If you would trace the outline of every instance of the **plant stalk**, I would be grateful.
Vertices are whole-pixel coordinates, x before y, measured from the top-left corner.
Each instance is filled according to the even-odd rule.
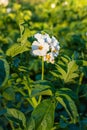
[[[42,57],[42,75],[41,79],[44,80],[44,57]]]

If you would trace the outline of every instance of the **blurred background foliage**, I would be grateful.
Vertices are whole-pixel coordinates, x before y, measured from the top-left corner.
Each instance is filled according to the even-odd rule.
[[[19,37],[19,25],[23,23],[24,21],[27,25],[25,26],[28,26],[29,35],[31,35],[38,31],[38,32],[43,30],[43,31],[51,34],[52,35],[54,34],[59,40],[61,44],[62,50],[63,51],[68,55],[72,55],[74,52],[78,57],[83,58],[85,57],[87,60],[87,54],[86,56],[87,50],[87,27],[86,29],[87,23],[87,0],[75,0],[53,0],[55,1],[47,0],[48,1],[42,0],[36,0],[38,1],[32,0],[33,1],[25,0],[9,0],[9,1],[8,5],[3,8],[3,6],[0,6],[0,40],[3,44],[0,45],[5,51],[7,46],[16,42],[17,42],[17,38]],[[4,47],[2,46],[5,45]]]

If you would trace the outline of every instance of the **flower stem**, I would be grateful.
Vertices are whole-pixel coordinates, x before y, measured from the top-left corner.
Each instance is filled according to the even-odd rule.
[[[42,80],[44,80],[44,57],[42,57]]]

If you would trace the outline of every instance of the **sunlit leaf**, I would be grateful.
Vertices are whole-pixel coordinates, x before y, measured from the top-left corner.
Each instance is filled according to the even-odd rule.
[[[25,129],[26,125],[26,119],[24,114],[20,111],[13,108],[7,108],[7,112],[6,115],[9,120],[13,121],[18,124],[21,125],[19,126],[23,128],[24,127]]]
[[[26,47],[26,44],[24,45],[15,44],[13,45],[7,50],[6,55],[9,56],[13,57],[24,52],[30,50],[28,48],[28,44]]]
[[[35,88],[33,84],[32,89],[32,91],[31,96],[44,95],[51,95],[52,97],[52,88],[51,87],[47,85],[43,85],[37,84],[36,86],[35,84]]]
[[[55,103],[56,102],[49,100],[51,99],[47,99],[47,100],[42,101],[34,110],[31,115],[31,118],[29,124],[28,122],[27,130],[34,130],[32,129],[39,130],[49,130],[53,127],[54,117]]]
[[[56,63],[56,70],[57,71],[51,72],[52,75],[63,80],[64,80],[65,83],[73,82],[76,80],[73,80],[79,76],[78,73],[78,64],[77,66],[76,61],[72,60],[71,61],[67,60],[64,56],[64,60],[63,57],[61,58],[65,61],[63,63],[61,60],[61,64],[59,61],[57,65]]]

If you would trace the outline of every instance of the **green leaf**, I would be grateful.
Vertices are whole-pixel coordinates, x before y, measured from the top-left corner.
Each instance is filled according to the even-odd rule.
[[[78,64],[77,66],[76,61],[73,60],[68,62],[66,60],[67,64],[62,63],[64,64],[56,64],[56,72],[51,72],[52,75],[63,80],[64,80],[65,83],[73,82],[75,78],[77,78],[79,76],[77,72],[78,70]],[[65,60],[65,59],[64,58],[64,60]],[[62,61],[61,60],[61,62],[62,62]]]
[[[51,130],[52,126],[53,128],[54,118],[55,104],[55,102],[49,99],[42,101],[34,110],[31,115],[31,118],[29,124],[28,122],[27,130]]]
[[[78,116],[79,118],[78,112],[76,106],[74,102],[70,96],[71,95],[65,92],[67,92],[67,89],[69,93],[71,93],[69,89],[64,88],[65,90],[65,91],[61,89],[57,91],[56,90],[55,96],[56,94],[56,98],[60,103],[66,110],[70,117],[73,123],[76,123],[78,120]],[[65,100],[65,104],[64,102]],[[66,105],[67,105],[67,106],[66,107]]]
[[[26,128],[26,119],[24,114],[20,111],[13,108],[7,108],[7,112],[6,115],[8,119],[20,125],[20,127]]]
[[[35,130],[35,120],[32,118],[30,118],[29,122],[28,122],[26,130]]]
[[[57,91],[60,93],[69,95],[71,98],[76,99],[78,98],[74,91],[70,90],[72,89],[66,88],[61,88]]]
[[[65,55],[61,57],[62,61],[67,64],[70,60],[70,58],[66,55]]]
[[[59,76],[60,78],[63,77],[59,75],[55,72],[50,71],[50,72],[53,76],[58,78]]]
[[[12,87],[7,87],[9,88],[4,89],[3,93],[3,97],[7,100],[14,100],[15,99],[15,95],[14,91]]]
[[[72,82],[74,78],[75,78],[79,76],[77,73],[74,73],[78,70],[78,66],[75,61],[70,61],[68,64],[67,69],[67,73],[64,79],[64,80],[67,84],[67,82]]]
[[[72,121],[72,116],[67,107],[67,106],[63,100],[64,99],[60,97],[56,97],[57,101],[64,107],[71,119]]]
[[[66,76],[66,71],[60,66],[56,64],[56,67],[59,72],[63,77],[64,79]]]
[[[83,66],[87,66],[87,61],[83,60]]]
[[[80,66],[87,66],[87,61],[83,60],[76,60],[76,63]]]
[[[64,97],[67,101],[71,112],[73,117],[73,123],[76,123],[78,120],[79,115],[78,114],[76,106],[74,102],[71,98],[69,98],[71,97],[66,94],[60,94],[60,96]]]
[[[6,51],[6,55],[9,56],[13,57],[24,52],[29,50],[28,45],[27,43],[23,44],[14,44]]]
[[[2,58],[0,58],[0,86],[4,86],[6,83],[9,77],[9,71],[10,71],[8,62],[4,59]]]
[[[51,83],[45,80],[41,81],[42,80],[37,80],[39,81],[34,81],[36,82],[32,83],[31,87],[32,89],[31,96],[45,95],[49,95],[52,96],[52,93],[54,90]]]
[[[43,85],[37,84],[38,85],[33,85],[32,88],[31,96],[44,95],[51,95],[52,97],[52,88],[51,87],[47,85]]]

